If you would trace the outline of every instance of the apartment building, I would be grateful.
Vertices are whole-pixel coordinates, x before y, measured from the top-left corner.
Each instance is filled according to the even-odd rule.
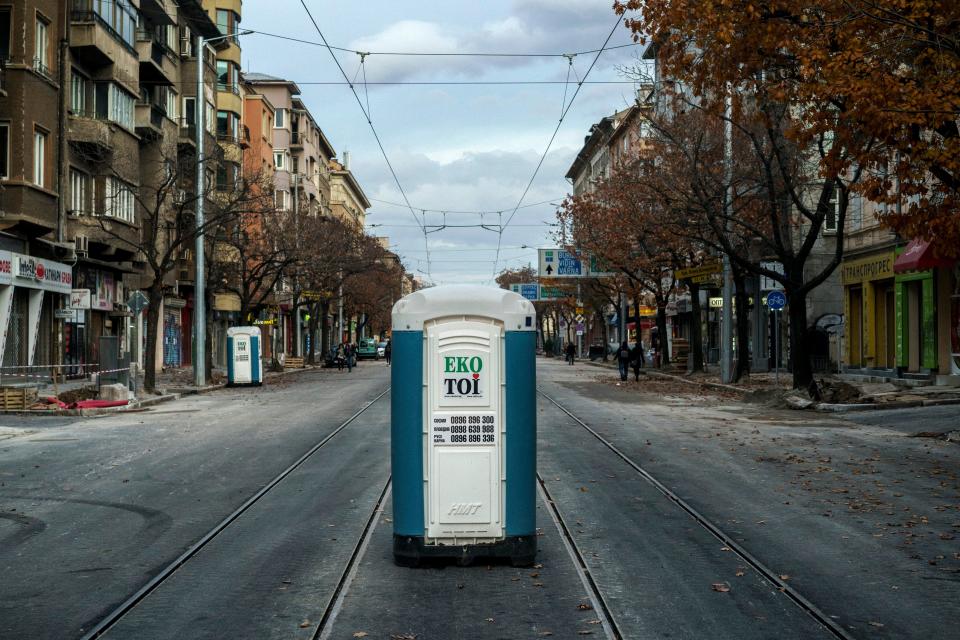
[[[65,236],[62,194],[65,189],[65,178],[60,160],[63,155],[61,89],[66,81],[65,65],[61,63],[67,20],[66,4],[53,0],[28,0],[0,7],[0,176],[0,367],[6,381],[15,374],[38,373],[28,368],[57,362],[58,322],[54,314],[68,305],[73,277]]]
[[[370,208],[371,204],[350,168],[350,152],[344,151],[342,163],[334,158],[329,161],[330,169],[331,194],[330,207],[332,215],[352,226],[360,233],[364,232],[366,211]]]

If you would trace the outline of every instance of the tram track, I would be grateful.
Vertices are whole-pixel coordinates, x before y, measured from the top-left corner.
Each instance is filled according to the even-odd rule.
[[[701,527],[722,543],[765,579],[772,583],[782,593],[808,615],[814,619],[835,637],[844,640],[852,640],[856,638],[780,577],[778,573],[765,564],[714,523],[594,429],[538,386],[537,392],[595,438],[637,473],[660,493],[688,515]],[[575,561],[584,564],[584,571],[589,578],[591,589],[596,589],[599,596],[599,602],[603,603],[603,597],[599,592],[582,555],[578,551],[572,535],[565,525],[558,524],[567,543],[576,555]],[[555,520],[563,521],[558,509],[551,499],[547,501]],[[538,475],[541,490],[548,496],[543,478]],[[617,621],[607,612],[611,626]],[[602,607],[606,608],[605,602]]]
[[[82,636],[80,640],[92,640],[102,637],[122,619],[169,579],[176,572],[218,537],[246,512],[261,501],[288,476],[299,468],[339,434],[349,427],[363,414],[391,391],[388,387],[340,424],[296,460],[275,476],[239,506],[171,562],[158,572],[138,590],[98,621],[96,625]],[[361,537],[361,543],[370,528],[390,487],[389,477]],[[358,544],[350,558],[349,568],[355,560],[360,549]],[[328,608],[336,599],[336,592]]]
[[[766,565],[711,520],[702,514],[624,452],[538,386],[537,392],[585,430],[630,467],[655,489],[694,520],[697,524],[722,543],[765,579],[769,581],[784,595],[808,615],[819,623],[832,635],[843,640],[854,640],[856,638],[784,580],[780,578],[780,574]],[[569,535],[569,531],[564,531],[564,535]]]

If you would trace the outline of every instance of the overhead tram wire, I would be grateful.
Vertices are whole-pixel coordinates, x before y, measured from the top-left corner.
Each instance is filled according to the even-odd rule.
[[[376,128],[373,124],[369,111],[365,109],[353,83],[350,83],[350,89],[357,103],[364,115],[387,165],[406,205],[414,219],[419,224],[424,235],[425,243],[427,243],[425,221],[419,221],[406,193],[401,184],[398,176],[386,152]],[[301,0],[301,4],[320,37],[344,79],[349,83],[350,81],[334,51],[330,46],[309,9],[305,0]],[[361,56],[361,67],[365,57]],[[429,275],[429,260],[428,262],[428,277]],[[361,52],[353,52],[358,54]]]
[[[596,50],[596,54],[594,58],[582,79],[577,83],[577,87],[564,110],[536,167],[516,206],[508,218],[501,232],[510,224],[516,213],[533,184],[565,119],[584,84],[589,76],[607,45],[621,23],[621,17],[617,16],[616,20],[600,49]],[[496,277],[496,272],[499,261],[500,243],[498,239],[498,246],[494,263],[492,279]]]
[[[572,55],[586,55],[600,52],[604,50],[609,51],[626,48],[641,46],[641,43],[628,43],[605,48],[601,50],[596,49],[565,53],[511,52],[414,52],[390,51],[362,51],[328,44],[324,38],[324,42],[318,42],[255,29],[247,29],[245,26],[245,30],[261,35],[308,45],[323,47],[333,51],[338,51],[346,53],[401,57],[474,57],[557,58]]]

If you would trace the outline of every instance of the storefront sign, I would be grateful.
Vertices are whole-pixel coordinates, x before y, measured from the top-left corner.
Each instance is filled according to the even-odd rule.
[[[89,289],[72,289],[70,296],[70,308],[76,310],[85,310],[91,308],[91,293]]]
[[[73,279],[70,265],[68,265],[36,257],[18,254],[7,251],[0,251],[0,284],[13,285],[26,288],[38,289],[65,294],[71,294]]]
[[[846,285],[894,277],[894,269],[895,255],[893,251],[882,253],[843,262],[841,268],[841,276],[842,284]]]

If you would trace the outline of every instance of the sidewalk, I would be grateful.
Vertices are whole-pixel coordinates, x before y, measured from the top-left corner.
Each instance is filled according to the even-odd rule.
[[[810,409],[818,411],[838,413],[856,411],[892,409],[960,404],[960,388],[943,386],[914,387],[898,386],[893,383],[858,383],[839,379],[831,375],[814,375],[821,389],[822,399],[817,401],[811,399],[806,391],[791,389],[792,380],[790,372],[780,372],[778,386],[775,374],[770,372],[753,373],[735,384],[722,384],[717,373],[678,374],[646,367],[640,370],[641,375],[679,382],[689,386],[692,391],[696,389],[711,389],[726,394],[739,396],[744,402],[760,404],[776,404],[795,409]],[[612,360],[607,362],[583,360],[577,363],[609,370],[616,375],[618,365]]]
[[[156,380],[157,393],[152,394],[143,392],[143,374],[138,374],[136,382],[136,397],[126,405],[113,407],[74,409],[56,408],[54,404],[46,408],[36,408],[21,410],[0,410],[0,414],[27,415],[39,415],[94,416],[142,409],[160,403],[178,400],[183,396],[209,392],[224,388],[226,384],[226,376],[223,370],[214,369],[212,378],[206,386],[198,387],[193,384],[193,368],[166,369],[158,373]],[[85,378],[58,382],[55,386],[52,382],[43,382],[37,386],[38,398],[59,397],[64,401],[69,403],[76,399],[97,398],[97,382]],[[319,369],[318,365],[280,371],[265,371],[264,382],[294,374]]]

